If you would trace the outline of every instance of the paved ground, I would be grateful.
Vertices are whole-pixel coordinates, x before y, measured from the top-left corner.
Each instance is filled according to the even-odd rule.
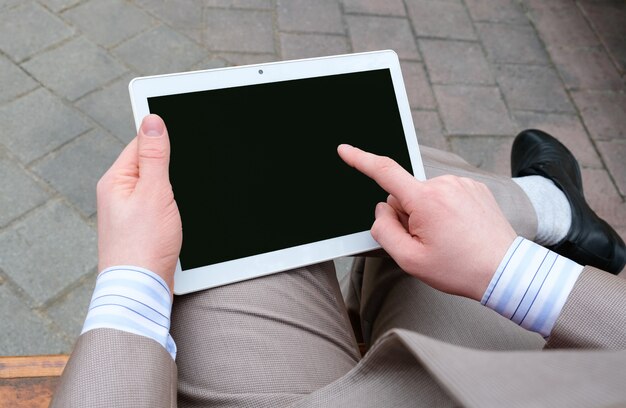
[[[96,273],[95,182],[134,134],[126,85],[133,76],[389,48],[399,53],[420,143],[453,151],[484,168],[507,174],[511,139],[522,128],[537,127],[553,133],[575,151],[583,165],[586,191],[595,209],[626,235],[626,95],[624,91],[626,60],[626,4],[621,0],[610,1],[536,0],[149,0],[0,0],[0,328],[0,355],[68,352],[80,329]]]

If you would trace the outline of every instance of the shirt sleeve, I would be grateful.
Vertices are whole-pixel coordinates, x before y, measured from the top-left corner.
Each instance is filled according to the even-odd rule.
[[[149,270],[133,266],[115,266],[106,269],[99,274],[84,325],[81,334],[97,328],[110,328],[124,331],[153,339],[163,346],[175,360],[176,355],[176,346],[169,332],[172,303],[170,289],[162,278]]]
[[[545,338],[549,336],[558,317],[583,268],[584,267],[539,245],[518,236],[509,249],[493,277],[482,299],[481,303],[526,329],[539,333]]]

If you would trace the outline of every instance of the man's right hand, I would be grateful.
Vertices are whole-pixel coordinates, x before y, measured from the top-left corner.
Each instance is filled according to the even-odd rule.
[[[515,232],[502,213],[489,189],[483,184],[467,178],[444,176],[422,182],[416,179],[390,158],[378,156],[347,145],[340,145],[337,152],[345,162],[371,178],[390,194],[386,203],[378,203],[375,212],[376,219],[371,230],[372,236],[398,264],[402,269],[438,290],[475,299],[480,301],[499,264],[516,237]]]

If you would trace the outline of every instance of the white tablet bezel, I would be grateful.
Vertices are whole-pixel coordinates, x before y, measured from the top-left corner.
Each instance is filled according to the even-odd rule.
[[[149,114],[148,98],[152,97],[291,80],[388,68],[390,72],[407,145],[408,152],[415,177],[422,180],[425,176],[409,105],[397,55],[393,50],[381,51],[251,65],[135,78],[128,84],[136,128],[139,129],[143,117]],[[179,262],[176,269],[174,293],[179,295],[280,272],[337,258],[381,248],[368,231],[357,233],[243,258],[182,271]]]

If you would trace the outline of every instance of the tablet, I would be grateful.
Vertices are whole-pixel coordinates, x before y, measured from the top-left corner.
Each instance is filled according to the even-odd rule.
[[[151,113],[160,114],[167,126],[171,142],[170,178],[183,223],[183,243],[175,278],[175,294],[184,294],[381,248],[370,234],[376,203],[386,200],[387,194],[371,180],[343,163],[335,150],[340,143],[348,143],[374,153],[391,157],[419,179],[424,179],[423,167],[397,55],[392,51],[373,52],[136,78],[130,82],[129,88],[136,127],[140,126],[143,117]]]

